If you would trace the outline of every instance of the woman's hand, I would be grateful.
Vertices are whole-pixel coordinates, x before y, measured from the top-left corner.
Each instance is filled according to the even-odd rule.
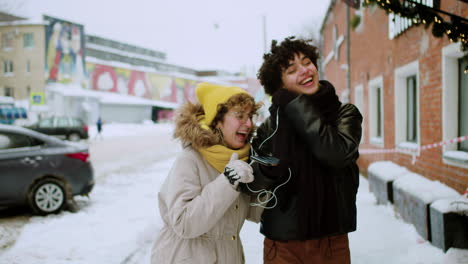
[[[247,163],[243,161],[238,159],[238,153],[233,153],[229,162],[226,166],[224,170],[224,174],[229,182],[233,187],[235,189],[237,189],[239,182],[245,183],[249,183],[254,180],[253,171],[252,167]]]

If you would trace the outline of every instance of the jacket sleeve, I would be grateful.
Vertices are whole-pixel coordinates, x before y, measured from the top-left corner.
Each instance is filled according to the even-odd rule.
[[[319,160],[332,167],[343,167],[356,160],[358,156],[358,149],[361,136],[361,130],[362,116],[357,108],[351,104],[342,105],[339,109],[338,115],[335,123],[328,123],[323,121],[315,108],[311,105],[306,96],[301,95],[286,106],[285,110],[288,117],[295,128],[306,142],[309,148],[312,152]]]
[[[160,204],[162,199],[167,206],[167,213],[166,217],[169,227],[173,229],[176,234],[182,238],[195,238],[207,232],[212,229],[239,195],[239,192],[233,189],[223,174],[218,175],[215,180],[203,186],[200,181],[199,172],[197,165],[197,161],[191,157],[183,156],[176,160],[168,177],[167,182],[163,185],[159,194]]]

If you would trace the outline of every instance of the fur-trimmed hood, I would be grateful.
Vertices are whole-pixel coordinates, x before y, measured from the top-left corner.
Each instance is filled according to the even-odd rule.
[[[206,129],[201,126],[199,122],[204,116],[204,111],[202,105],[198,103],[195,104],[188,102],[180,108],[175,119],[175,127],[174,138],[178,139],[182,142],[183,146],[192,145],[193,148],[198,149],[204,147],[209,147],[217,144],[221,144],[221,138],[217,135],[210,129]]]

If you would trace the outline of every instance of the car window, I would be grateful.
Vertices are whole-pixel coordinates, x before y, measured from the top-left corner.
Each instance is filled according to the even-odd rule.
[[[50,118],[46,118],[48,119],[44,119],[39,122],[39,127],[53,127],[52,119]]]
[[[80,120],[76,119],[71,119],[71,122],[72,126],[76,127],[81,126],[82,126],[82,122]]]
[[[10,146],[11,142],[10,138],[6,135],[2,134],[0,134],[0,149],[5,149],[9,147]]]
[[[69,126],[68,118],[64,117],[61,117],[57,119],[57,125],[55,126],[60,127],[65,127]]]
[[[0,132],[0,149],[12,149],[17,148],[30,147],[42,145],[45,143],[40,140],[32,137],[30,137],[25,135],[12,133]],[[1,144],[2,140],[6,144]]]

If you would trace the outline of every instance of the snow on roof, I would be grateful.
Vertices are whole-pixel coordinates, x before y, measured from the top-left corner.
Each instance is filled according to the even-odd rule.
[[[391,181],[409,172],[406,168],[398,165],[390,161],[378,161],[370,164],[368,168],[368,173],[371,173],[377,177],[385,181]]]
[[[34,25],[46,25],[47,23],[43,22],[45,21],[34,19],[28,19],[26,20],[22,20],[8,21],[4,21],[0,22],[0,26],[17,26]]]
[[[460,195],[453,189],[443,184],[438,181],[432,181],[418,174],[412,172],[408,172],[400,177],[394,181],[393,186],[394,188],[403,190],[411,194],[415,197],[419,197],[424,202],[428,204],[440,199],[449,198],[459,197]]]
[[[46,88],[49,91],[55,92],[63,95],[69,97],[83,97],[94,98],[98,99],[101,103],[106,104],[114,104],[137,105],[142,105],[157,106],[163,108],[167,108],[174,109],[179,107],[179,104],[175,103],[156,100],[152,100],[135,96],[118,94],[119,93],[97,91],[87,90],[82,88],[77,84],[64,84],[57,83],[53,84],[48,84]]]
[[[457,197],[438,200],[431,204],[431,207],[442,213],[447,213],[451,212],[455,213],[468,215],[468,198],[465,198],[461,196]]]

